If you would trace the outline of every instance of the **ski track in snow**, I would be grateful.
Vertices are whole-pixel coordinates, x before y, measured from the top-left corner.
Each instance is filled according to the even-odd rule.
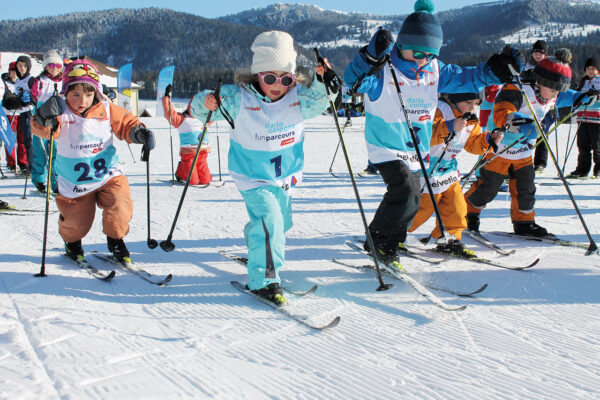
[[[172,282],[160,288],[92,256],[91,251],[107,252],[100,211],[83,245],[89,260],[102,271],[116,270],[116,276],[110,284],[93,278],[60,255],[63,243],[57,232],[57,214],[50,214],[46,278],[33,278],[41,263],[43,214],[21,217],[1,215],[0,254],[0,399],[108,398],[369,399],[411,398],[428,399],[531,399],[600,398],[600,347],[598,309],[600,302],[600,256],[583,256],[583,250],[487,235],[502,247],[518,249],[516,255],[504,257],[465,238],[464,242],[484,257],[520,265],[538,256],[541,262],[528,271],[511,271],[461,260],[450,260],[438,266],[403,257],[402,262],[417,281],[456,290],[472,290],[488,282],[489,288],[471,298],[461,298],[439,291],[433,292],[450,306],[468,305],[461,313],[440,310],[402,282],[384,274],[384,280],[395,287],[380,293],[374,270],[348,268],[330,261],[335,257],[360,266],[369,261],[346,247],[343,242],[364,232],[341,148],[332,169],[339,179],[327,173],[338,141],[331,116],[323,116],[307,122],[305,180],[293,194],[294,226],[287,235],[286,266],[281,273],[284,285],[301,291],[317,283],[320,289],[306,297],[289,296],[290,304],[316,323],[325,323],[340,314],[340,325],[324,332],[313,331],[232,288],[230,280],[247,281],[244,268],[217,253],[222,249],[246,256],[242,230],[247,220],[245,205],[227,172],[228,128],[221,122],[209,129],[212,151],[208,161],[215,180],[219,180],[215,136],[220,136],[223,187],[189,188],[172,239],[177,249],[169,253],[147,247],[145,165],[139,161],[140,146],[132,145],[135,163],[124,142],[117,141],[117,149],[131,185],[135,211],[127,241],[135,262],[155,276],[174,275]],[[157,135],[157,147],[151,158],[152,237],[161,242],[168,234],[183,187],[158,181],[171,179],[168,125],[160,118],[142,119]],[[564,239],[588,242],[560,181],[554,181],[551,164],[537,181],[560,184],[537,187],[536,221]],[[576,181],[571,187],[592,234],[600,224],[597,181]],[[511,230],[508,195],[501,192],[482,214],[482,231]],[[367,166],[362,117],[343,132],[355,173]],[[45,198],[31,194],[23,201],[23,180],[0,180],[0,198],[22,208],[43,209]],[[379,176],[356,178],[368,221],[372,218],[385,190]],[[434,218],[408,237],[409,246],[432,230]],[[460,154],[461,170],[468,171],[477,157]],[[567,164],[567,172],[574,168],[575,153]],[[564,139],[569,127],[560,128],[559,138]],[[178,136],[173,129],[173,144],[178,147]]]

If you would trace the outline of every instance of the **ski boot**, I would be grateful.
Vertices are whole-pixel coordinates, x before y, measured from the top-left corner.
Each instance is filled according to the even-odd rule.
[[[1,200],[0,201],[0,210],[3,210],[10,209],[10,208],[8,203]]]
[[[467,213],[466,217],[467,223],[467,229],[468,229],[473,232],[479,233],[480,220],[480,216],[479,213]]]
[[[35,186],[37,190],[43,193],[47,192],[46,191],[46,187],[45,183],[41,182],[38,182]]]
[[[537,237],[551,236],[546,229],[538,225],[534,222],[513,222],[514,233],[518,235]]]
[[[535,173],[539,175],[543,174],[544,170],[545,170],[545,166],[541,165],[538,165],[534,167]]]
[[[124,262],[131,263],[130,253],[125,244],[123,239],[115,239],[107,236],[107,245],[108,249],[119,262]]]
[[[373,167],[370,165],[369,165],[360,173],[363,175],[377,175],[377,170]]]
[[[376,248],[377,260],[382,263],[401,272],[405,271],[404,267],[401,265],[399,256],[398,255],[398,251],[402,251],[400,247],[387,250],[379,247],[377,244],[375,244]],[[371,255],[371,251],[367,241],[366,240],[363,247],[365,251]],[[397,245],[400,246],[400,243]],[[403,248],[406,249],[406,247]]]
[[[252,290],[252,292],[262,298],[281,306],[282,305],[286,304],[287,300],[283,295],[283,293],[280,284],[276,282],[274,282],[261,289],[256,290]]]
[[[65,245],[66,255],[76,261],[78,260],[80,261],[84,261],[84,253],[81,240],[80,240],[73,242],[69,243],[65,242]]]
[[[579,171],[575,170],[574,170],[565,177],[568,179],[579,179],[587,177],[587,174],[580,173]]]
[[[435,251],[437,252],[457,255],[461,257],[468,258],[475,258],[476,256],[474,251],[466,248],[460,241],[456,239],[452,239],[447,243],[440,243],[436,245]]]

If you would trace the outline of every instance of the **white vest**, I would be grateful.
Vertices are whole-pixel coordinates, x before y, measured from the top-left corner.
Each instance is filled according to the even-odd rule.
[[[455,132],[455,136],[446,151],[442,160],[436,168],[436,173],[431,177],[430,181],[433,193],[437,194],[445,192],[453,183],[459,181],[460,174],[456,157],[463,149],[472,132],[475,125],[468,125],[463,129]],[[446,145],[444,141],[430,148],[430,169],[434,166],[441,155]],[[441,112],[445,121],[455,120],[456,117],[450,105],[443,101],[439,101],[438,108]],[[421,176],[421,187],[425,186],[425,180]],[[423,193],[428,193],[426,185]]]
[[[106,111],[106,119],[88,119],[75,114],[67,107],[61,117],[61,135],[55,142],[57,152],[56,159],[56,169],[60,194],[69,198],[76,198],[87,194],[101,187],[110,179],[123,173],[118,164],[118,158],[113,142],[113,133],[110,123],[110,108],[108,102],[102,101]]]
[[[18,98],[21,94],[21,88],[23,92],[30,92],[29,84],[28,83],[30,79],[35,79],[29,75],[24,79],[20,79],[16,81],[13,91]],[[23,113],[29,112],[33,110],[33,105],[32,104],[22,107],[17,110],[16,115]]]
[[[512,160],[518,160],[527,158],[532,156],[533,152],[532,150],[535,143],[536,139],[520,142],[499,156],[501,158]],[[534,109],[537,119],[541,122],[549,110],[554,106],[556,99],[546,102],[546,104],[540,104],[531,85],[524,85],[523,88],[528,98],[530,99],[533,110]],[[528,117],[532,116],[531,112],[525,99],[523,99],[520,109],[516,111]],[[509,145],[510,145],[505,138],[498,146],[498,153]]]
[[[180,148],[197,148],[198,143],[204,127],[204,123],[199,120],[188,116],[186,117],[178,128],[178,130],[180,141]],[[208,144],[208,131],[205,135],[204,141],[202,147],[206,147]]]
[[[282,187],[287,190],[301,182],[304,162],[303,144],[305,123],[301,113],[297,90],[297,85],[276,102],[268,103],[261,100],[242,86],[240,93],[241,99],[239,112],[235,122],[235,127],[230,134],[229,168],[233,179],[240,191],[253,189],[257,187],[269,185]]]
[[[390,68],[387,63],[383,70],[383,87],[380,97],[373,102],[365,95],[366,124],[365,133],[370,161],[376,164],[396,160],[401,160],[413,171],[420,170],[420,165],[404,115]],[[432,128],[432,123],[437,105],[438,99],[439,67],[437,60],[431,60],[432,73],[425,73],[422,79],[416,80],[409,79],[394,67],[406,109],[420,144],[421,154],[424,160],[428,159]]]
[[[56,85],[57,94],[60,93],[62,86],[62,81],[55,82],[47,76],[45,75],[40,77],[38,84],[41,85],[39,93],[37,99],[37,106],[38,108],[47,100],[54,95],[55,91],[55,83]]]

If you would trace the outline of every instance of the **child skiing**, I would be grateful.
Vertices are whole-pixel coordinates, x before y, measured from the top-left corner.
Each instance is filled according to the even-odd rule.
[[[18,57],[16,63],[18,79],[14,86],[15,93],[20,101],[20,106],[18,110],[19,118],[17,128],[21,133],[26,151],[27,155],[27,165],[19,164],[21,172],[26,175],[30,175],[30,169],[33,158],[33,148],[31,126],[31,117],[34,106],[30,92],[34,79],[30,74],[32,65],[30,57],[22,55]]]
[[[43,65],[44,71],[35,79],[31,88],[31,96],[37,108],[41,107],[45,101],[55,94],[60,93],[62,86],[62,75],[63,61],[56,50],[50,50],[43,55]],[[46,179],[48,155],[50,148],[49,140],[38,138],[33,138],[33,159],[30,165],[32,182],[40,192],[46,192]],[[51,177],[51,190],[57,194],[58,188],[54,172]]]
[[[65,95],[66,101],[56,95],[49,98],[36,112],[33,123],[33,132],[46,140],[50,138],[51,130],[56,129],[53,136],[56,148],[56,164],[59,194],[55,200],[60,213],[59,222],[59,233],[65,242],[67,255],[74,259],[83,259],[84,253],[81,240],[89,231],[93,222],[97,204],[103,211],[103,231],[107,236],[108,249],[120,261],[129,261],[130,254],[123,240],[129,230],[129,222],[132,216],[132,203],[128,181],[118,164],[118,159],[113,142],[113,134],[122,140],[143,144],[149,150],[154,149],[154,135],[126,110],[107,101],[101,93],[98,70],[93,64],[84,59],[77,59],[64,66],[61,95]]]
[[[475,116],[477,109],[481,102],[479,93],[448,94],[447,98],[439,100],[433,124],[430,155],[430,166],[427,172],[431,178],[431,185],[447,232],[455,238],[446,243],[438,243],[436,250],[470,257],[474,256],[473,251],[465,248],[461,242],[462,232],[467,226],[466,221],[467,207],[462,191],[456,156],[465,148],[469,153],[482,155],[491,144],[497,145],[502,140],[502,134],[482,133],[478,120]],[[411,233],[425,222],[434,212],[431,199],[426,187],[424,192],[421,196],[419,209],[409,230]],[[436,227],[431,234],[432,238],[437,239],[442,235],[436,222]],[[421,178],[421,187],[425,186],[425,180]]]
[[[235,78],[239,85],[226,85],[221,89],[222,105],[230,114],[235,123],[231,133],[229,159],[230,173],[245,202],[250,219],[244,230],[244,234],[248,248],[248,288],[258,295],[277,304],[287,302],[281,291],[279,272],[284,263],[285,232],[292,227],[291,204],[291,190],[301,181],[304,161],[303,145],[304,137],[304,120],[321,115],[328,105],[328,100],[323,83],[317,80],[311,82],[302,74],[296,74],[296,56],[291,35],[280,31],[268,31],[258,35],[252,45],[253,56],[250,74],[240,74]],[[204,121],[210,109],[215,112],[212,118],[223,119],[222,113],[217,111],[217,101],[211,92],[205,91],[193,97],[191,108],[192,116]],[[323,67],[316,66],[317,74],[323,75]]]
[[[165,118],[179,131],[180,147],[180,160],[175,174],[178,181],[186,181],[191,172],[190,185],[205,185],[211,182],[212,176],[208,167],[207,158],[210,151],[208,144],[208,136],[205,135],[196,163],[194,170],[191,169],[193,160],[199,141],[199,136],[202,132],[204,127],[203,123],[190,114],[189,107],[182,113],[178,113],[172,106],[170,94],[171,94],[171,84],[165,89],[165,95],[162,100]]]
[[[488,85],[501,83],[511,80],[508,64],[521,68],[517,50],[506,48],[504,53],[493,55],[487,62],[474,67],[462,68],[456,65],[446,65],[436,59],[442,44],[442,31],[440,22],[433,14],[433,4],[427,0],[418,0],[415,4],[415,12],[409,15],[403,23],[395,44],[389,31],[378,30],[371,40],[347,66],[344,76],[346,84],[365,94],[366,125],[365,132],[370,161],[374,163],[387,186],[387,190],[370,225],[369,230],[382,262],[395,264],[399,261],[397,253],[399,244],[405,242],[408,229],[419,207],[420,191],[420,162],[414,149],[417,144],[426,163],[428,159],[433,119],[437,105],[438,93],[478,92]],[[406,110],[402,109],[388,59],[391,64],[406,102]],[[404,112],[409,114],[418,142],[413,144]]]
[[[523,118],[533,117],[518,87],[514,84],[506,84],[496,98],[493,113],[494,123],[498,126],[511,126],[498,147],[500,151],[518,139],[522,139],[519,143],[496,158],[481,169],[479,178],[465,194],[468,210],[467,218],[468,230],[479,231],[479,216],[482,210],[495,196],[508,171],[512,168],[509,185],[511,197],[511,217],[515,234],[540,237],[548,235],[548,231],[535,223],[535,214],[534,207],[536,190],[534,181],[535,175],[532,157],[532,147],[538,135],[533,123],[515,126],[513,122]],[[537,117],[540,122],[553,106],[562,107],[572,105],[578,92],[568,89],[571,78],[571,70],[567,62],[571,54],[566,48],[556,53],[560,58],[550,57],[541,60],[535,67],[533,73],[534,81],[522,86],[531,101]],[[490,153],[487,158],[493,157]]]
[[[5,85],[5,89],[3,93],[2,102],[3,109],[9,120],[13,131],[17,137],[17,141],[11,154],[7,153],[7,167],[13,172],[17,173],[17,164],[24,171],[27,166],[27,151],[24,142],[22,132],[19,128],[19,117],[22,106],[22,102],[16,94],[15,85],[18,79],[16,61],[9,64],[9,72],[2,75],[2,80]]]
[[[579,153],[575,170],[570,173],[568,178],[579,178],[588,176],[593,163],[593,177],[596,178],[600,175],[600,102],[597,101],[577,113],[577,120],[580,124],[577,131],[577,145]],[[586,91],[593,87],[600,90],[600,59],[591,57],[587,59],[585,63],[585,74],[582,78],[579,85],[579,90]]]

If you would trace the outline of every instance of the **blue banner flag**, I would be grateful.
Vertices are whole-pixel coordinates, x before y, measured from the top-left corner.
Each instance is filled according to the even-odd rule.
[[[14,148],[16,140],[16,136],[12,129],[11,130],[11,125],[1,106],[0,109],[0,136],[2,140],[6,147],[8,154],[11,154]]]
[[[169,66],[162,69],[158,75],[157,88],[156,118],[163,115],[162,99],[165,95],[165,90],[168,85],[172,85],[173,81],[174,71],[174,66]]]
[[[131,96],[132,74],[132,62],[123,66],[118,70],[117,75],[117,89],[119,96],[119,105],[129,110],[132,110],[131,105]]]

